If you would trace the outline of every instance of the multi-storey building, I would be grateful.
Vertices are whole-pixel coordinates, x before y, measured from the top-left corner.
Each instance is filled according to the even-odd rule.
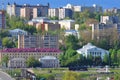
[[[11,16],[20,16],[20,10],[22,7],[22,5],[19,5],[15,3],[13,4],[8,3],[6,7],[7,8],[6,11],[7,9],[7,14],[9,14]]]
[[[65,8],[59,8],[59,19],[70,18],[72,18],[73,12],[71,9]]]
[[[32,19],[33,18],[32,9],[31,7],[22,7],[20,10],[20,17],[28,19]]]
[[[59,48],[58,35],[50,35],[49,34],[45,35],[38,36],[32,35],[26,35],[28,36],[23,35],[19,35],[18,38],[18,48],[57,48],[58,49]]]
[[[11,67],[27,67],[25,65],[27,64],[25,63],[27,59],[31,56],[32,56],[37,60],[38,60],[43,57],[46,56],[53,56],[57,58],[61,55],[59,54],[63,54],[62,53],[59,49],[49,48],[18,48],[20,49],[16,48],[10,48],[8,49],[0,50],[0,63],[1,61],[4,56],[8,56],[9,60],[9,64],[7,64]]]
[[[59,9],[57,8],[51,8],[49,9],[48,10],[48,16],[51,17],[59,17]]]
[[[19,5],[15,3],[11,5],[11,4],[8,3],[7,8],[7,12],[10,16],[15,15],[13,16],[18,16],[30,19],[42,16],[48,16],[48,12],[49,4],[45,6],[43,5],[38,4],[36,5],[30,5],[26,4],[22,5]]]
[[[0,11],[0,29],[5,29],[6,27],[6,22],[5,11],[1,10]]]

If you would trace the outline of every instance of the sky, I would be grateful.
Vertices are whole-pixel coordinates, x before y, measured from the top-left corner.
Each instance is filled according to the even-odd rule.
[[[2,2],[3,1],[5,5],[9,2],[9,3],[13,4],[15,2],[18,4],[40,4],[47,5],[47,3],[50,3],[50,7],[52,8],[56,8],[64,6],[68,4],[69,3],[73,5],[80,5],[93,6],[91,5],[96,4],[102,6],[104,8],[114,8],[112,7],[120,8],[120,0],[0,0],[0,5]]]

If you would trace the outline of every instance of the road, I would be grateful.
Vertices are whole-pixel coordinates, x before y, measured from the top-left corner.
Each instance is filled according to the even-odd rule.
[[[14,79],[10,77],[12,76],[10,76],[4,72],[0,71],[0,80],[14,80]]]

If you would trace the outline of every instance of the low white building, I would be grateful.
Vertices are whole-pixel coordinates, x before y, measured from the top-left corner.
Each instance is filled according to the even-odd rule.
[[[9,59],[8,66],[8,67],[13,68],[25,68],[26,66],[26,60],[23,58],[14,58],[10,60]]]
[[[40,58],[40,62],[42,63],[42,68],[55,68],[60,67],[59,62],[59,61],[56,57],[52,56],[45,56],[42,58]]]
[[[79,32],[75,30],[66,30],[65,32],[65,36],[73,35],[77,37],[77,38],[81,37],[79,35]]]
[[[61,29],[69,30],[73,27],[75,26],[75,21],[73,20],[60,20],[59,22]]]
[[[78,53],[81,54],[86,57],[89,55],[91,55],[95,57],[96,56],[101,56],[102,60],[105,54],[109,55],[109,51],[99,48],[95,46],[90,43],[88,43],[88,44],[84,46],[80,49],[77,50]]]
[[[18,35],[27,35],[28,34],[27,31],[26,31],[19,29],[15,29],[13,30],[9,30],[9,32],[12,37],[16,37],[17,39]]]

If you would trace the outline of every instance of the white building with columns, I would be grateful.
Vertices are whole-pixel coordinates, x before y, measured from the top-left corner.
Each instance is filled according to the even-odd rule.
[[[105,55],[105,54],[109,55],[109,51],[105,50],[101,48],[99,48],[95,46],[90,43],[88,43],[88,44],[83,46],[83,47],[77,50],[78,53],[81,54],[86,57],[89,55],[91,55],[95,57],[95,56],[99,56],[103,59]]]

